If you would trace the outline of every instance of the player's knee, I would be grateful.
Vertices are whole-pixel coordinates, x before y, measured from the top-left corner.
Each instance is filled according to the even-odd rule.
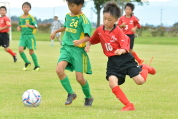
[[[57,67],[56,69],[56,73],[59,75],[62,75],[64,72],[62,69]]]
[[[140,85],[144,84],[145,81],[143,80],[140,80],[136,81],[137,86],[138,85]]]
[[[5,51],[8,52],[8,48],[4,48]]]

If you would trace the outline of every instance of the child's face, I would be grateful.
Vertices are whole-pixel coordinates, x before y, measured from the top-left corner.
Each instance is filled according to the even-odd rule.
[[[126,16],[127,15],[131,15],[132,14],[132,10],[128,5],[125,9]]]
[[[31,9],[29,5],[25,4],[24,4],[22,8],[22,10],[23,10],[26,15],[30,10]]]
[[[82,4],[78,5],[73,3],[67,3],[68,5],[68,7],[72,14],[76,15],[77,14],[81,11]]]
[[[58,17],[54,17],[54,20],[57,21],[58,19]]]
[[[5,16],[7,12],[4,8],[1,8],[0,10],[0,14],[3,16]]]
[[[115,21],[116,23],[118,19],[117,19],[108,12],[107,12],[103,14],[103,22],[106,30],[107,29],[112,29],[115,23]]]

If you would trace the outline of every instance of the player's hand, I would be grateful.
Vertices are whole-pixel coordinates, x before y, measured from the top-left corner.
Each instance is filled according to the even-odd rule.
[[[50,36],[50,39],[54,39],[56,34],[54,31]]]
[[[82,43],[80,41],[82,40],[75,40],[73,41],[74,45],[74,46],[78,46]]]
[[[17,31],[21,31],[21,27],[19,25],[17,28]]]
[[[125,49],[117,49],[115,52],[116,55],[120,55],[125,53]]]
[[[124,22],[120,25],[121,27],[122,28],[126,27],[126,22]]]
[[[26,23],[26,27],[30,27],[30,24],[28,23]]]
[[[132,28],[131,31],[135,33],[136,32],[136,28]]]
[[[88,44],[85,48],[85,52],[91,52],[89,51],[90,47]]]

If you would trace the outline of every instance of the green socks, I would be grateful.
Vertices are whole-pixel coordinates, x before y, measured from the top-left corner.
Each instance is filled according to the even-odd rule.
[[[91,98],[92,97],[90,93],[90,88],[88,82],[86,80],[86,84],[82,86],[82,90],[86,97],[87,98]]]
[[[71,94],[75,92],[73,91],[68,78],[67,76],[62,80],[60,80],[61,83],[65,90],[70,94]]]
[[[24,52],[20,53],[21,58],[22,58],[25,63],[30,63],[27,58]]]
[[[73,91],[68,78],[67,76],[62,80],[60,80],[61,83],[65,90],[70,94],[74,93],[74,91]],[[82,87],[82,90],[84,94],[86,97],[87,98],[91,98],[92,97],[90,93],[90,88],[88,83],[86,80],[86,84],[80,87]]]
[[[36,54],[32,54],[31,56],[33,61],[35,65],[36,66],[40,66],[38,64],[38,60]]]

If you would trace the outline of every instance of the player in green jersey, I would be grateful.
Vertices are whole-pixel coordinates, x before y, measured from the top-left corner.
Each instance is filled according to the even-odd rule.
[[[19,24],[17,28],[18,31],[21,31],[21,35],[19,45],[19,52],[21,57],[25,63],[25,67],[23,69],[24,71],[28,69],[28,68],[31,64],[28,60],[24,52],[24,49],[27,48],[29,49],[29,52],[31,56],[35,66],[34,69],[35,71],[39,71],[40,70],[40,66],[39,66],[37,57],[34,51],[36,48],[36,40],[33,34],[36,32],[37,24],[37,23],[33,16],[29,14],[29,12],[31,9],[31,4],[28,2],[24,2],[22,5],[22,9],[24,13],[21,17],[20,15],[19,22]]]
[[[50,35],[51,39],[54,39],[56,33],[60,32],[65,31],[62,42],[62,46],[63,46],[60,50],[60,57],[59,57],[57,66],[56,71],[62,85],[67,92],[68,94],[67,101],[66,99],[65,105],[68,105],[72,103],[72,101],[78,96],[74,92],[70,84],[70,83],[69,79],[65,73],[65,69],[72,71],[75,71],[76,77],[77,82],[81,85],[85,98],[84,106],[92,106],[93,98],[90,92],[90,88],[87,80],[85,80],[83,73],[90,74],[92,74],[92,72],[89,58],[87,54],[84,50],[85,45],[88,40],[90,39],[91,31],[92,28],[90,22],[83,12],[82,14],[81,9],[84,3],[84,0],[66,0],[68,5],[68,7],[71,12],[72,13],[66,14],[65,20],[64,27],[55,31]]]

